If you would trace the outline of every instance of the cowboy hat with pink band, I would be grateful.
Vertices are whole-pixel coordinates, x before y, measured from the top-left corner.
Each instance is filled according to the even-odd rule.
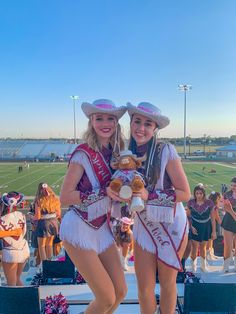
[[[81,107],[85,115],[86,115],[89,119],[92,114],[104,113],[113,115],[117,117],[117,120],[119,120],[125,113],[127,109],[126,106],[124,106],[116,107],[114,103],[110,100],[106,99],[98,99],[91,103],[86,102],[82,103]]]
[[[161,114],[161,112],[159,108],[155,106],[148,102],[140,102],[137,107],[132,105],[131,103],[127,103],[127,109],[131,119],[134,114],[139,114],[148,118],[156,123],[158,129],[161,129],[167,126],[170,122],[169,118]]]

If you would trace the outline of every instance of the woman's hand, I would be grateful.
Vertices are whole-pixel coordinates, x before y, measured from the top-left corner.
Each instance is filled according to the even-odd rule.
[[[212,232],[211,237],[212,240],[215,240],[217,237],[216,232]]]
[[[224,202],[224,207],[223,207],[225,211],[226,212],[230,214],[236,222],[236,215],[232,207],[232,205],[228,199],[225,199]]]
[[[232,212],[232,206],[229,200],[227,199],[226,198],[223,202],[224,206],[224,210],[229,213]]]
[[[129,203],[130,201],[130,199],[124,199],[119,197],[119,193],[112,191],[110,187],[108,187],[106,188],[107,196],[108,196],[113,200],[115,201]]]
[[[195,227],[191,226],[192,233],[195,235],[198,235],[197,229]]]

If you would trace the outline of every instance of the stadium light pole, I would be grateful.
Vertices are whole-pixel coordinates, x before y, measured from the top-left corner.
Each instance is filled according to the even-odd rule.
[[[73,95],[69,97],[73,100],[73,107],[74,123],[74,144],[76,144],[76,117],[75,110],[76,100],[80,99],[79,98],[79,96]]]
[[[184,92],[184,157],[186,160],[186,92],[192,89],[192,86],[187,84],[182,84],[178,85],[178,87],[179,90]]]

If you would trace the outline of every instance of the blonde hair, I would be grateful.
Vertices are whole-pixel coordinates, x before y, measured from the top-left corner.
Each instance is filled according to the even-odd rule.
[[[42,186],[46,183],[40,183],[38,187],[38,188],[35,199],[35,204],[36,202],[40,209],[40,210],[44,210],[45,209],[49,214],[52,213],[58,212],[60,209],[60,201],[59,199],[51,188],[47,185],[47,186],[46,190],[48,195],[45,195],[45,188]]]
[[[99,143],[97,135],[92,125],[92,121],[91,116],[88,123],[88,126],[86,131],[85,131],[83,135],[83,139],[89,146],[91,148],[96,151],[100,151],[102,147],[103,146]],[[115,148],[116,137],[117,135],[118,143],[118,144],[121,150],[124,149],[124,137],[121,131],[121,127],[119,123],[117,123],[116,130],[116,131],[111,137],[109,143],[112,147],[114,150]]]

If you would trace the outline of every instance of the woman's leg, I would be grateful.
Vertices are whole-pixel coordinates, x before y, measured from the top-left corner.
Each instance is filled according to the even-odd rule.
[[[17,267],[17,271],[16,276],[17,277],[16,280],[16,285],[19,286],[23,286],[23,284],[20,277],[21,277],[21,275],[23,271],[24,267],[26,263],[18,263]]]
[[[230,232],[231,231],[224,230],[224,258],[225,260],[231,257],[232,249],[233,247],[234,233]]]
[[[160,285],[160,302],[161,314],[172,314],[175,312],[177,296],[176,279],[178,271],[170,267],[159,261],[158,262],[158,273]],[[181,260],[184,253],[187,245],[188,237],[186,234],[183,242],[178,253],[180,260]]]
[[[156,280],[157,262],[156,255],[143,250],[141,246],[136,242],[134,244],[134,251],[135,261],[134,263],[138,286],[138,296],[140,305],[141,313],[144,314],[153,314],[156,309],[156,304],[155,291]]]
[[[212,239],[209,239],[207,242],[206,249],[209,250],[212,248]]]
[[[122,254],[125,258],[127,256],[129,248],[129,243],[125,242],[123,243],[122,244]]]
[[[12,263],[2,262],[3,270],[7,281],[7,285],[10,286],[16,286],[17,280],[17,268],[18,264],[16,263]]]
[[[39,237],[37,238],[38,242],[38,248],[41,261],[47,260],[46,249],[45,251],[46,242],[46,238],[43,238]]]
[[[106,314],[112,314],[124,298],[127,292],[127,288],[126,284],[123,270],[121,266],[119,255],[115,244],[111,245],[106,251],[100,254],[99,257],[104,267],[112,281],[115,290],[115,294],[116,298],[115,303],[112,307]]]
[[[100,259],[95,251],[91,250],[84,250],[73,246],[69,243],[67,241],[63,241],[63,244],[66,250],[72,261],[83,277],[86,281],[93,292],[95,296],[95,300],[91,302],[85,312],[87,314],[106,314],[114,305],[116,301],[116,298],[114,286],[110,277],[103,265]]]
[[[186,248],[185,249],[183,256],[181,260],[182,267],[185,272],[186,269],[185,265],[186,261],[190,255],[192,247],[192,240],[188,239]]]
[[[191,257],[193,261],[197,258],[198,250],[199,242],[198,242],[194,240],[192,240],[192,244]]]
[[[46,254],[48,260],[52,260],[51,259],[53,255],[53,244],[54,236],[50,236],[52,237],[47,237],[46,240],[45,248]]]
[[[206,253],[207,241],[203,241],[199,243],[200,252],[200,256],[204,259],[206,258]]]

